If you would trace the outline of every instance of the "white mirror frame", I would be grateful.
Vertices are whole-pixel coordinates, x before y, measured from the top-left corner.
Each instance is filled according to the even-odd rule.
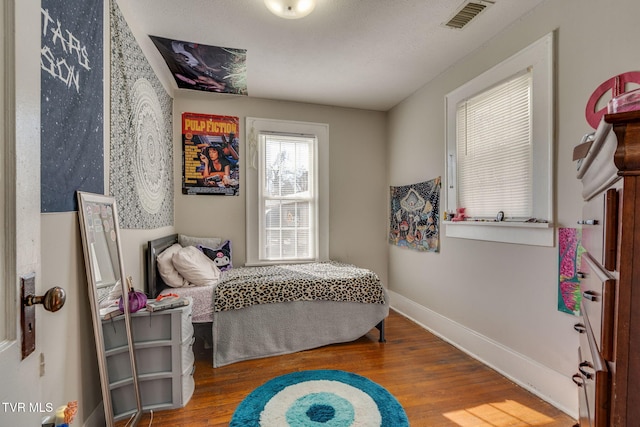
[[[95,342],[99,368],[105,415],[106,427],[114,427],[114,418],[108,367],[106,359],[102,319],[100,315],[100,310],[95,280],[97,268],[90,251],[89,227],[87,225],[87,207],[91,204],[97,203],[110,206],[113,214],[115,239],[122,295],[128,295],[128,290],[126,284],[124,267],[115,198],[108,196],[84,192],[77,192],[78,212],[88,285],[88,292],[90,301],[95,338]],[[136,426],[142,414],[142,406],[139,389],[131,325],[129,303],[128,298],[123,298],[124,318],[132,377],[133,388],[136,400],[136,410],[129,415],[127,426]]]

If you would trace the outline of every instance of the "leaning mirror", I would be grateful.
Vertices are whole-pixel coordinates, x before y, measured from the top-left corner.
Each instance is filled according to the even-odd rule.
[[[129,299],[120,297],[128,294],[122,258],[116,203],[114,197],[78,191],[79,218],[90,301],[106,422],[106,427],[114,427],[116,423],[135,427],[141,416],[142,408],[138,384],[130,318]]]

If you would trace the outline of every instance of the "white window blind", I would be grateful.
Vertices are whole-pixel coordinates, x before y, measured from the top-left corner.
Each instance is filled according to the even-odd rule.
[[[260,133],[260,156],[261,160],[259,190],[259,204],[261,213],[259,223],[259,256],[261,260],[268,261],[297,260],[308,260],[316,258],[317,218],[316,161],[315,157],[317,140],[314,136],[267,133]]]
[[[526,72],[457,104],[456,113],[457,185],[458,206],[465,207],[468,216],[482,218],[495,218],[497,211],[504,211],[507,216],[513,218],[528,218],[533,216],[533,197],[532,102],[531,98],[532,86],[532,74],[529,68]]]

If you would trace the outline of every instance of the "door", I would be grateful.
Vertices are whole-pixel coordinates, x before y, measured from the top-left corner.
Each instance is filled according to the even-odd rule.
[[[39,123],[40,75],[39,54],[40,2],[36,0],[7,0],[0,7],[0,74],[3,82],[1,92],[2,113],[0,119],[0,217],[5,225],[0,236],[0,266],[2,273],[0,296],[7,304],[0,309],[0,393],[0,425],[39,425],[43,417],[50,414],[52,404],[41,400],[40,364],[38,350],[22,361],[21,353],[19,295],[18,284],[20,276],[36,272],[36,290],[40,281],[40,162],[39,157],[40,132]]]

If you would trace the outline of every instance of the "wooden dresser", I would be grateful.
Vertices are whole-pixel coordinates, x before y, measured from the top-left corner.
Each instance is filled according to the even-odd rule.
[[[582,243],[585,249],[580,269],[581,319],[574,327],[580,335],[580,345],[578,351],[578,371],[573,377],[579,391],[579,423],[580,427],[627,426],[640,425],[640,111],[607,115],[597,130],[592,144],[578,171],[578,178],[582,180],[584,202],[582,219],[577,222],[582,225]]]

